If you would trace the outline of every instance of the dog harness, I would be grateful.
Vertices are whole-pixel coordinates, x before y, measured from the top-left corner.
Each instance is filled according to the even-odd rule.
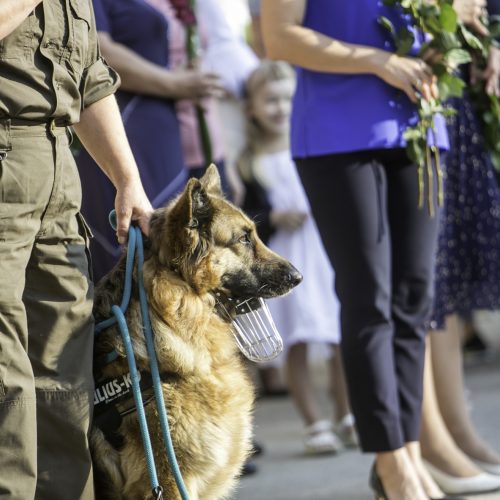
[[[106,438],[112,445],[116,449],[120,449],[123,444],[123,436],[117,432],[122,422],[124,416],[136,411],[136,407],[132,390],[132,385],[130,372],[113,378],[103,378],[96,380],[94,392],[94,415],[93,419],[94,423],[104,434]],[[140,380],[140,387],[143,400],[144,406],[148,405],[154,398],[154,394],[151,373],[144,371],[138,372]]]

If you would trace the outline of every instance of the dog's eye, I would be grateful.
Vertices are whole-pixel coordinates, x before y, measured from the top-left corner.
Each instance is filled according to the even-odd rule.
[[[240,243],[246,245],[251,245],[252,243],[249,233],[246,233],[240,237],[239,240]]]

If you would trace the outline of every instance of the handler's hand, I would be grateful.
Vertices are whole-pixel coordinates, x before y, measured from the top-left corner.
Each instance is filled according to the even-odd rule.
[[[125,184],[117,189],[115,201],[115,207],[117,218],[117,228],[116,232],[119,243],[123,244],[127,241],[128,233],[131,221],[137,221],[141,230],[145,235],[149,235],[149,223],[153,210],[152,206],[148,199],[140,182],[138,181]]]

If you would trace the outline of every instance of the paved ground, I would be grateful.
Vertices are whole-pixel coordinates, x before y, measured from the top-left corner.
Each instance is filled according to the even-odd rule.
[[[266,450],[265,454],[257,459],[259,470],[257,474],[242,478],[238,492],[233,496],[233,500],[362,500],[373,498],[367,485],[368,472],[373,459],[372,455],[363,455],[356,451],[348,451],[336,456],[317,458],[304,456],[301,440],[301,423],[289,398],[279,399],[263,399],[258,402],[255,416],[257,440],[265,446]],[[472,406],[473,418],[482,435],[486,436],[495,448],[500,450],[500,354],[488,361],[467,366],[467,387],[470,392],[470,399]],[[500,500],[500,493],[470,497],[476,500]],[[317,376],[321,379],[322,373],[319,367]]]

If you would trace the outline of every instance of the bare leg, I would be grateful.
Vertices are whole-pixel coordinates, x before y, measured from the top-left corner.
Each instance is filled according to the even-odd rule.
[[[306,426],[305,433],[305,442],[306,452],[314,454],[323,453],[334,453],[341,450],[343,446],[341,441],[332,431],[332,424],[327,420],[322,420],[320,406],[316,396],[315,390],[310,371],[307,356],[307,344],[301,343],[293,346],[289,349],[287,360],[287,375],[290,392],[294,402]]]
[[[422,413],[422,427],[420,440],[422,453],[423,458],[438,469],[454,477],[471,477],[477,475],[481,472],[461,450],[457,446],[445,425],[439,408],[434,385],[434,377],[431,356],[432,343],[428,337],[427,344],[426,357],[424,373],[424,393]]]
[[[397,450],[377,454],[376,461],[376,470],[381,480],[386,494],[389,500],[428,500],[428,496],[425,493],[422,487],[406,446]]]
[[[341,350],[339,345],[333,345],[333,355],[329,363],[330,373],[330,383],[331,397],[334,404],[335,421],[339,422],[347,415],[351,413],[344,371],[342,361]]]
[[[286,370],[289,389],[294,402],[304,422],[307,426],[321,420],[321,411],[316,396],[307,359],[307,344],[301,343],[292,346],[289,350],[287,358]]]
[[[428,496],[433,499],[442,498],[444,494],[426,469],[422,461],[422,457],[419,442],[410,442],[412,443],[407,443],[405,447],[407,450],[414,467],[423,489]]]
[[[500,458],[478,435],[468,412],[464,389],[463,368],[461,345],[462,322],[456,315],[449,317],[444,331],[431,333],[432,355],[435,385],[437,398],[444,421],[451,435],[458,446],[465,454],[474,459],[493,464],[500,464]]]

